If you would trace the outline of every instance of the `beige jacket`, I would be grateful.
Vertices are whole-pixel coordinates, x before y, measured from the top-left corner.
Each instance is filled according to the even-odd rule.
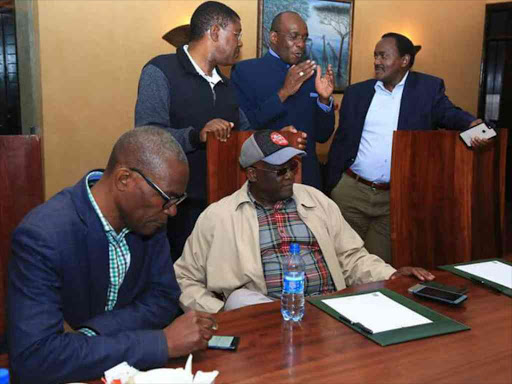
[[[223,308],[224,300],[235,290],[241,287],[267,295],[267,291],[264,277],[259,244],[259,230],[256,209],[247,194],[248,186],[247,181],[241,189],[229,196],[211,205],[202,213],[185,245],[183,253],[174,265],[177,279],[182,291],[180,303],[187,308],[213,313],[217,312]],[[363,246],[362,240],[343,218],[336,204],[317,189],[300,184],[294,184],[294,197],[300,217],[313,233],[322,251],[337,290],[353,285],[387,279],[394,273],[395,269],[376,256],[370,254]]]

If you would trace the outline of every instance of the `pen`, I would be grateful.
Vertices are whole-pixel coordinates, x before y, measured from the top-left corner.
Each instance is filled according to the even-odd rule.
[[[501,290],[494,286],[482,280],[470,276],[469,279],[475,283],[482,285],[495,291],[499,293],[502,293]]]
[[[351,325],[358,328],[364,332],[369,334],[373,334],[373,331],[365,326],[359,322],[355,322],[349,319],[343,315],[341,314],[339,314],[339,318],[344,321],[349,323]]]
[[[354,323],[353,324],[353,325],[360,329],[364,332],[369,334],[373,334],[373,331],[370,329],[366,327],[362,324],[358,322]]]

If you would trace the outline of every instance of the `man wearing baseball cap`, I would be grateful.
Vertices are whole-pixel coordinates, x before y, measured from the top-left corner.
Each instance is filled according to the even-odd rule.
[[[253,304],[262,301],[280,298],[282,287],[282,270],[281,263],[291,242],[299,242],[306,272],[305,296],[325,294],[352,285],[393,278],[399,275],[414,275],[421,280],[431,280],[435,277],[421,268],[403,267],[398,271],[378,257],[370,254],[363,246],[362,240],[343,218],[336,204],[315,188],[300,184],[294,184],[294,177],[298,164],[297,157],[304,156],[305,152],[292,147],[282,135],[274,130],[256,131],[242,146],[239,162],[246,172],[248,181],[238,191],[211,205],[202,213],[185,245],[182,256],[174,265],[178,282],[182,291],[180,303],[187,308],[214,313],[226,308],[225,302],[231,295],[236,295],[238,300],[237,306]]]

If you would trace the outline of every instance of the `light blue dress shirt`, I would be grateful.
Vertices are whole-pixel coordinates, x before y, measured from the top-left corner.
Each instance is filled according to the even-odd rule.
[[[390,176],[393,132],[397,129],[402,95],[406,79],[409,73],[408,71],[403,78],[394,88],[391,92],[386,89],[380,80],[375,85],[375,93],[366,116],[359,148],[355,161],[351,167],[352,171],[368,181],[379,183],[388,183],[390,180]]]

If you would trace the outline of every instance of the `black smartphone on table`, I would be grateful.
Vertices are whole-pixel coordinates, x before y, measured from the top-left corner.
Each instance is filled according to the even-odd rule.
[[[222,336],[214,335],[208,342],[208,349],[228,350],[233,351],[237,349],[239,342],[239,337],[233,336]]]
[[[464,294],[451,291],[445,290],[435,287],[429,286],[425,286],[421,284],[418,284],[410,288],[410,292],[417,296],[433,300],[440,301],[444,303],[455,305],[459,304],[466,300],[467,296]]]

